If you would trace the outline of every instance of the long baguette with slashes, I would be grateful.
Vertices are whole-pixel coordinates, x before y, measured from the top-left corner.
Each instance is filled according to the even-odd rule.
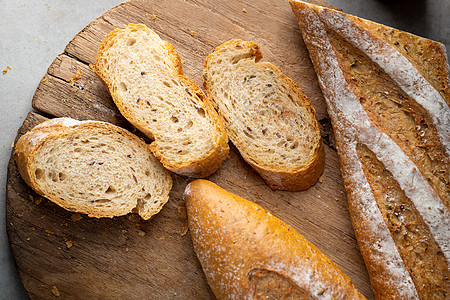
[[[334,10],[299,1],[291,0],[292,9],[296,16],[326,100],[334,131],[344,180],[349,200],[349,207],[356,236],[370,276],[376,299],[449,299],[450,219],[449,209],[450,199],[450,108],[449,75],[445,47],[439,43]]]

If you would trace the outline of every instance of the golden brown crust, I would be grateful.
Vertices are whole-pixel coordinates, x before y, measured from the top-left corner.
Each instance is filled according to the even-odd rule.
[[[291,227],[259,206],[235,195],[206,180],[197,180],[190,183],[186,189],[185,196],[190,230],[195,250],[212,290],[218,299],[265,299],[270,296],[279,299],[316,299],[320,297],[335,299],[366,299],[356,289],[350,279],[334,263]]]
[[[188,78],[183,75],[181,60],[173,45],[163,40],[168,55],[174,66],[173,73],[173,77],[177,78],[187,86],[191,92],[195,93],[201,101],[199,104],[213,121],[216,127],[216,136],[215,141],[217,146],[199,160],[192,159],[184,161],[183,164],[174,163],[164,157],[163,150],[159,149],[157,140],[152,143],[150,148],[155,155],[167,169],[178,174],[192,177],[201,178],[205,177],[215,172],[220,166],[222,162],[227,156],[229,151],[227,134],[220,119],[214,109],[205,95],[198,85]],[[122,29],[116,28],[107,35],[101,44],[97,53],[96,62],[94,66],[94,70],[108,89],[116,105],[123,116],[139,130],[151,139],[155,139],[154,134],[148,127],[148,125],[136,119],[134,115],[126,105],[121,101],[118,93],[114,90],[114,86],[102,69],[99,62],[110,45],[111,42]],[[152,32],[149,28],[143,24],[129,24],[127,28]]]
[[[261,176],[269,187],[273,190],[299,191],[308,189],[316,183],[321,175],[324,168],[325,156],[323,143],[321,139],[319,147],[314,153],[309,162],[304,165],[300,170],[284,172],[286,171],[273,171],[260,167],[249,160],[246,160]]]

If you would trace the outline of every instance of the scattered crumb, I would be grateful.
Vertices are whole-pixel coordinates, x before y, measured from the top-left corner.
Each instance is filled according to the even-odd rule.
[[[70,79],[66,79],[66,81],[72,85],[74,85],[75,81],[76,80],[80,79],[82,76],[81,69],[77,69],[75,73]]]
[[[147,234],[143,231],[142,230],[138,230],[138,236],[142,237],[146,235]]]
[[[65,242],[67,248],[71,248],[75,242],[74,240],[69,240]]]
[[[247,13],[247,11],[244,7],[242,11],[242,12]]]
[[[190,32],[191,36],[194,36],[195,35],[195,31],[191,30]]]
[[[185,236],[187,234],[189,226],[188,228],[188,220],[186,219],[185,223],[184,223],[180,233],[182,235],[180,236]]]
[[[186,215],[187,211],[186,213],[186,204],[184,200],[183,200],[179,202],[178,201],[178,205],[177,209],[178,213],[182,213],[180,214]]]
[[[12,67],[8,66],[3,70],[3,74],[5,74],[9,71],[7,70],[11,70],[11,68]]]
[[[55,233],[48,229],[45,230],[46,233],[54,235]]]
[[[29,237],[25,240],[29,241],[31,239]]]
[[[17,218],[18,217],[20,218],[24,216],[21,214],[17,214]]]
[[[297,57],[296,61],[297,59],[297,61],[300,60],[301,57],[299,57],[301,56]]]
[[[338,199],[336,196],[335,201],[339,201],[339,197]]]
[[[319,178],[319,182],[322,183],[323,183],[323,176],[320,176]]]
[[[42,201],[43,198],[41,197],[37,197],[34,202],[36,205],[39,205]]]
[[[90,63],[89,64],[89,68],[92,69],[93,69],[94,66]]]
[[[156,19],[156,15],[154,14],[152,14],[152,20],[155,20]]]
[[[47,78],[43,78],[42,81],[42,82],[46,82],[47,80]]]
[[[165,239],[165,237],[157,234],[156,237],[161,240]]]
[[[60,295],[60,293],[57,287],[55,286],[53,286],[52,289],[52,294],[57,297],[61,296]]]
[[[14,148],[14,142],[12,142],[11,147]]]
[[[75,222],[81,220],[81,218],[82,218],[80,214],[72,214],[71,219],[71,220]]]

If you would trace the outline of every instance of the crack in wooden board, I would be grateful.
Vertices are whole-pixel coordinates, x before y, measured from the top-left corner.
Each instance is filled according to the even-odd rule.
[[[189,235],[180,236],[186,219],[181,208],[183,191],[190,179],[173,175],[174,183],[169,202],[160,213],[149,221],[144,221],[133,215],[111,219],[91,219],[83,215],[79,221],[73,221],[72,214],[44,199],[38,205],[35,200],[37,196],[20,178],[14,161],[11,159],[8,172],[7,211],[7,227],[12,249],[22,281],[32,299],[46,299],[52,297],[51,289],[55,285],[65,299],[125,298],[130,299],[209,299],[214,298],[207,284],[192,247]],[[108,93],[89,65],[94,63],[97,49],[104,36],[117,25],[142,21],[175,46],[182,59],[185,73],[200,84],[204,58],[220,43],[235,37],[254,40],[261,46],[265,60],[274,63],[303,88],[315,106],[318,120],[327,117],[325,105],[315,74],[299,32],[295,18],[284,1],[261,1],[262,7],[270,8],[270,16],[252,2],[229,1],[231,11],[223,4],[215,6],[207,1],[132,1],[122,3],[89,24],[67,45],[65,52],[55,59],[35,93],[32,107],[54,116],[68,116],[80,119],[95,119],[107,121],[133,129],[118,113]],[[354,238],[336,152],[326,146],[325,170],[321,181],[307,191],[295,193],[271,191],[257,174],[239,155],[237,150],[230,143],[232,150],[219,171],[207,178],[230,191],[259,204],[295,228],[338,264],[368,298],[373,298],[366,269]],[[46,118],[31,112],[18,132],[19,136]],[[179,17],[186,7],[202,16],[193,20]],[[83,75],[72,85],[67,82],[79,68]],[[255,21],[262,26],[247,30]],[[64,242],[68,240],[75,241],[69,249]],[[247,6],[248,12],[241,12]],[[152,12],[157,16],[153,21]]]

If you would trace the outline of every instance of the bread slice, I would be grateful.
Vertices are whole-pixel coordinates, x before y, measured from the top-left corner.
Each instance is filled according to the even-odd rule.
[[[324,160],[324,149],[314,110],[309,100],[295,82],[286,76],[272,64],[265,62],[257,62],[263,57],[259,48],[255,43],[235,39],[221,45],[205,60],[203,75],[205,88],[209,97],[213,100],[215,106],[223,120],[231,141],[238,149],[243,157],[263,178],[270,188],[293,191],[304,190],[315,184],[323,170]]]
[[[45,122],[37,126],[21,137],[16,144],[14,154],[20,174],[27,184],[38,193],[64,208],[71,211],[87,214],[91,217],[111,217],[124,215],[136,210],[143,219],[148,219],[153,215],[159,212],[168,199],[172,184],[172,180],[170,174],[152,154],[147,144],[131,133],[121,128],[108,123],[95,121],[79,121],[68,118],[57,118]]]
[[[181,61],[171,44],[163,40],[154,32],[143,24],[129,24],[126,28],[116,29],[109,33],[99,48],[94,69],[107,86],[114,101],[122,115],[137,128],[154,141],[151,145],[151,150],[161,161],[166,168],[178,174],[194,177],[205,177],[216,171],[227,156],[229,150],[227,136],[220,119],[200,88],[193,82],[183,75]]]
[[[218,299],[366,299],[357,290],[351,281],[338,266],[294,229],[259,206],[235,195],[206,180],[195,180],[187,186],[184,195],[187,207],[189,228],[195,251],[211,288]]]
[[[291,0],[290,4],[296,16],[321,86],[332,122],[353,225],[360,249],[368,270],[376,299],[449,299],[450,255],[450,102],[449,73],[445,47],[437,42],[337,11],[299,1]]]

